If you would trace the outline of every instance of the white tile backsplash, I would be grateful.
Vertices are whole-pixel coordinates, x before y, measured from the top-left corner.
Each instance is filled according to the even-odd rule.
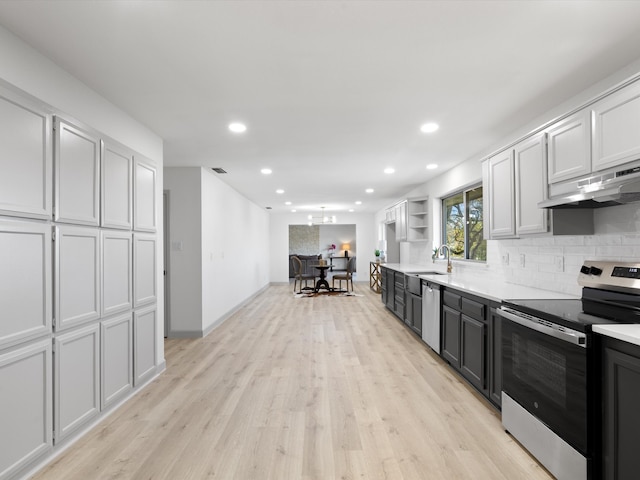
[[[493,279],[502,279],[511,283],[580,296],[581,288],[577,282],[579,267],[587,260],[611,260],[640,262],[640,203],[599,209],[594,212],[595,235],[577,236],[540,236],[501,240],[488,240],[487,245],[487,264],[474,262],[454,262],[454,272],[459,271],[481,275],[490,283]],[[410,263],[423,264],[431,263],[431,253],[425,244],[410,244]],[[525,257],[524,267],[521,266],[520,257],[523,253]],[[563,270],[559,271],[558,262],[560,256]],[[509,264],[504,264],[503,259],[508,254]]]

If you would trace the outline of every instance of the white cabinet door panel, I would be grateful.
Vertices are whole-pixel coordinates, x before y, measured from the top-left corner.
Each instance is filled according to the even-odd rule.
[[[616,92],[594,104],[593,109],[593,171],[596,171],[623,164],[640,158],[640,82]]]
[[[101,396],[102,410],[115,403],[129,392],[133,386],[133,351],[132,328],[132,313],[127,314],[107,320],[101,322],[101,359],[101,379],[102,383]]]
[[[490,184],[489,199],[490,203],[489,207],[490,213],[490,232],[492,238],[501,237],[509,237],[515,235],[515,182],[513,152],[511,149],[496,155],[489,159],[489,172]]]
[[[150,378],[155,374],[156,364],[156,309],[155,305],[134,312],[134,385],[138,385]]]
[[[59,118],[55,118],[55,136],[54,140],[55,150],[54,158],[55,172],[54,178],[55,192],[54,219],[59,222],[92,225],[99,225],[100,157],[100,142],[98,138],[66,122]]]
[[[0,89],[0,173],[0,214],[47,219],[51,218],[52,189],[51,116],[38,106],[4,89]]]
[[[539,233],[546,233],[548,229],[548,211],[537,207],[537,204],[547,198],[546,153],[544,135],[537,135],[518,144],[514,148],[516,191],[516,231],[517,235]]]
[[[156,301],[156,237],[152,235],[140,234],[134,233],[134,305],[135,307]]]
[[[102,142],[102,200],[101,204],[102,210],[102,226],[106,227],[131,230],[132,225],[132,155],[124,149],[117,147],[106,142]]]
[[[0,346],[6,346],[51,333],[52,323],[51,273],[51,226],[43,223],[0,220]]]
[[[98,229],[85,227],[58,226],[56,230],[55,266],[56,276],[55,286],[56,310],[56,330],[62,330],[100,318],[100,242]]]
[[[548,129],[548,183],[554,183],[589,174],[591,170],[591,119],[590,110],[587,109],[557,123]]]
[[[138,231],[144,231],[155,232],[157,227],[156,216],[156,169],[149,161],[136,157],[134,160],[134,229]]]
[[[0,425],[6,440],[0,449],[0,479],[10,478],[40,456],[51,450],[53,425],[52,424],[53,399],[52,386],[52,346],[50,338],[0,356]]]
[[[99,413],[100,406],[99,325],[95,324],[72,332],[57,336],[54,340],[55,349],[54,362],[54,404],[55,408],[54,417],[55,443],[57,443],[66,438]]]
[[[103,316],[132,309],[132,280],[133,276],[132,255],[132,234],[127,232],[109,231],[102,231],[102,294],[101,303]]]

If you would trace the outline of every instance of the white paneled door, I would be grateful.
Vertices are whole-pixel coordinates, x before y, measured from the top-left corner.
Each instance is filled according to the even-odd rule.
[[[156,305],[141,309],[134,312],[134,385],[139,385],[151,377],[155,374],[156,360]]]
[[[60,118],[56,117],[54,122],[55,128],[54,143],[55,147],[54,158],[54,189],[55,193],[54,204],[54,220],[58,222],[99,226],[100,204],[100,141],[98,136],[82,130]]]
[[[133,386],[133,348],[132,315],[130,312],[111,319],[101,321],[101,405],[103,410],[114,404],[129,392]]]
[[[100,237],[98,228],[63,226],[56,226],[55,231],[55,281],[54,286],[56,302],[55,307],[56,331],[64,330],[90,321],[97,320],[100,316]]]
[[[0,87],[0,214],[6,215],[47,219],[51,219],[52,191],[51,117],[43,107]]]
[[[124,148],[102,141],[102,166],[101,189],[102,195],[101,208],[102,212],[101,223],[103,227],[131,230],[132,226],[132,154]]]
[[[157,247],[156,235],[134,233],[134,308],[143,305],[155,302],[157,297],[156,286],[156,269],[157,263],[156,259]]]
[[[0,347],[6,347],[26,340],[33,339],[51,332],[52,324],[51,273],[51,227],[43,223],[0,220]]]
[[[157,200],[156,193],[156,169],[149,160],[136,156],[134,159],[134,230],[138,231],[155,232],[157,227],[156,210],[156,204]]]
[[[54,341],[55,348],[54,367],[54,418],[55,442],[58,443],[66,438],[99,413],[100,406],[99,329],[98,323],[56,337]]]
[[[132,284],[133,274],[132,254],[133,246],[133,238],[131,232],[113,231],[102,230],[101,234],[102,244],[102,290],[101,303],[103,316],[130,310],[133,304],[132,298],[133,292]]]
[[[0,423],[3,441],[0,450],[0,479],[11,478],[15,474],[52,448],[52,413],[53,409],[52,380],[52,344],[50,339],[45,339],[24,348],[0,355]]]

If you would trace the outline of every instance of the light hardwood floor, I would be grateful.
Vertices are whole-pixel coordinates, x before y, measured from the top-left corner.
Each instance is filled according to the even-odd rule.
[[[290,286],[272,286],[203,339],[165,341],[167,371],[34,477],[39,480],[106,479],[153,479],[316,480],[387,479],[391,480],[434,479],[548,480],[553,478],[501,428],[499,413],[454,374],[452,370],[381,304],[380,297],[369,290],[367,284],[356,284],[357,297],[294,298]]]

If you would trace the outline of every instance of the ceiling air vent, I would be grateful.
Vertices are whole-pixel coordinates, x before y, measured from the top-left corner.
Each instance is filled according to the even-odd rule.
[[[228,173],[222,168],[218,167],[213,167],[212,170],[217,173],[220,174],[224,174]]]
[[[264,208],[268,209],[266,210],[270,210],[273,208],[269,206],[268,206]]]

